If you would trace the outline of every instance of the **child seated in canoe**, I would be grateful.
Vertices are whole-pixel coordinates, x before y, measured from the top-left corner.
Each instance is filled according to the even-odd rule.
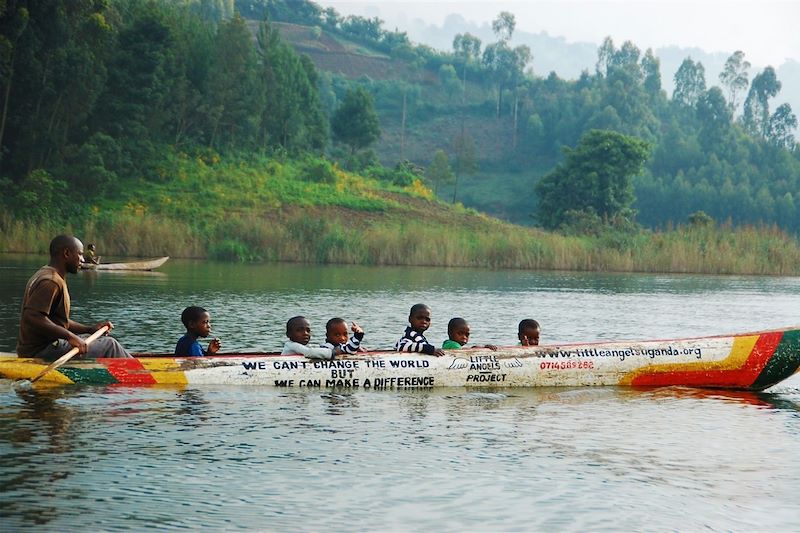
[[[524,319],[518,323],[518,336],[521,346],[535,346],[539,345],[540,333],[540,325],[535,319]]]
[[[429,343],[423,333],[430,327],[431,321],[431,310],[427,305],[419,303],[411,307],[410,313],[408,318],[410,326],[406,328],[404,335],[395,343],[395,351],[406,352],[421,352],[429,355],[444,356],[445,352],[441,349],[436,348],[433,344]]]
[[[443,344],[442,349],[461,349],[469,342],[470,332],[470,327],[467,321],[462,318],[452,318],[448,324],[448,338]],[[486,348],[496,352],[497,346],[488,344],[480,346],[475,345],[473,348]]]
[[[179,340],[176,345],[175,352],[175,356],[197,356],[212,355],[217,353],[221,346],[220,340],[215,337],[209,342],[207,350],[204,350],[198,341],[199,337],[205,338],[211,333],[210,313],[202,307],[194,306],[190,306],[185,308],[181,315],[181,319],[187,331]]]
[[[304,316],[295,316],[288,320],[286,326],[286,334],[289,339],[285,344],[283,349],[281,355],[299,354],[311,359],[322,359],[329,360],[334,358],[334,352],[333,348],[323,347],[316,348],[307,346],[311,338],[311,329],[309,321]]]
[[[329,320],[326,325],[326,337],[325,342],[319,346],[332,350],[334,356],[344,353],[351,355],[363,350],[360,345],[364,335],[364,331],[357,323],[353,322],[350,328],[352,335],[349,335],[347,323],[344,319],[336,317]]]

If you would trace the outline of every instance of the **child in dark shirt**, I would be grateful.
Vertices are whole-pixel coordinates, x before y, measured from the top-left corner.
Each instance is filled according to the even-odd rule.
[[[541,327],[535,319],[523,319],[518,326],[518,337],[522,346],[535,346],[539,345]]]
[[[204,308],[196,306],[190,306],[185,308],[181,315],[181,319],[188,332],[180,338],[176,345],[175,352],[175,356],[197,356],[212,355],[217,353],[221,346],[220,340],[216,337],[211,340],[208,345],[208,349],[204,350],[198,341],[199,337],[205,338],[210,334],[211,330],[210,314]]]
[[[364,331],[357,323],[353,322],[350,328],[353,334],[349,335],[346,320],[337,317],[329,320],[326,325],[326,341],[319,347],[331,349],[334,356],[344,353],[351,355],[363,350],[360,345],[364,335]]]
[[[470,334],[470,327],[467,321],[462,318],[452,318],[448,324],[448,339],[443,344],[442,349],[461,349],[469,342]],[[488,345],[477,346],[477,345],[472,348],[486,348],[496,352],[498,346],[486,344]]]
[[[409,318],[410,326],[406,328],[404,335],[395,343],[395,350],[402,352],[421,352],[429,355],[444,356],[445,352],[441,349],[436,348],[433,344],[429,343],[423,333],[430,327],[431,321],[431,310],[427,305],[419,303],[411,307]]]

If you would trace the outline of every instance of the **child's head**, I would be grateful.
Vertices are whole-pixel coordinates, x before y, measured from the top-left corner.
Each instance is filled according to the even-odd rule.
[[[88,250],[95,251],[95,244],[91,243],[90,242],[87,246]]]
[[[196,306],[190,306],[185,308],[181,315],[181,320],[185,327],[188,333],[197,337],[206,337],[210,334],[211,330],[210,314],[204,308]]]
[[[337,317],[329,320],[326,324],[326,341],[336,345],[343,344],[348,341],[348,328],[345,320]]]
[[[311,329],[309,321],[304,316],[296,316],[288,319],[286,326],[286,335],[291,341],[306,345],[311,340]]]
[[[518,330],[518,337],[523,346],[534,346],[539,344],[540,332],[540,325],[535,319],[524,319],[519,323]]]
[[[410,310],[409,319],[408,319],[411,326],[414,331],[421,333],[425,331],[430,327],[431,319],[431,310],[426,304],[419,303],[412,306]]]
[[[459,343],[462,347],[469,342],[470,332],[470,327],[466,320],[462,318],[452,318],[448,324],[448,335],[449,339]]]

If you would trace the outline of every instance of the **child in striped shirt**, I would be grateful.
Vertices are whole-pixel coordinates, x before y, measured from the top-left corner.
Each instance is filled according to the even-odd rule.
[[[350,328],[353,334],[348,337],[348,332],[347,323],[344,319],[336,317],[329,320],[326,325],[326,336],[325,343],[319,345],[320,347],[330,349],[333,355],[332,357],[344,353],[351,355],[364,350],[359,346],[364,336],[364,330],[356,323],[353,321]]]
[[[404,335],[395,343],[395,350],[402,352],[421,352],[429,355],[444,356],[445,352],[441,349],[436,348],[433,344],[429,343],[423,333],[430,327],[431,321],[431,310],[427,305],[419,303],[411,307],[409,318],[410,326],[406,328]]]

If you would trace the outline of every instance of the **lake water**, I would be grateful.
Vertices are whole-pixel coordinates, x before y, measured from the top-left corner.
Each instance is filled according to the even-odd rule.
[[[797,376],[761,394],[674,388],[635,390],[622,388],[506,389],[484,392],[467,389],[312,391],[246,387],[72,387],[26,390],[0,380],[0,529],[62,531],[168,529],[217,530],[332,531],[795,531],[800,530],[800,380]],[[82,273],[69,277],[74,319],[85,322],[112,319],[117,337],[133,351],[171,351],[182,332],[179,315],[191,303],[208,308],[224,350],[278,350],[282,345],[286,318],[301,313],[310,319],[315,340],[322,339],[325,320],[336,315],[359,322],[367,332],[365,343],[371,348],[388,348],[403,331],[409,306],[422,300],[432,306],[434,323],[427,337],[439,344],[446,338],[446,322],[455,315],[470,321],[474,343],[516,344],[516,322],[533,317],[543,324],[543,342],[662,338],[748,331],[800,324],[800,278],[730,277],[282,265],[242,265],[172,260],[156,273]],[[24,282],[46,259],[0,255],[0,351],[13,351]]]

